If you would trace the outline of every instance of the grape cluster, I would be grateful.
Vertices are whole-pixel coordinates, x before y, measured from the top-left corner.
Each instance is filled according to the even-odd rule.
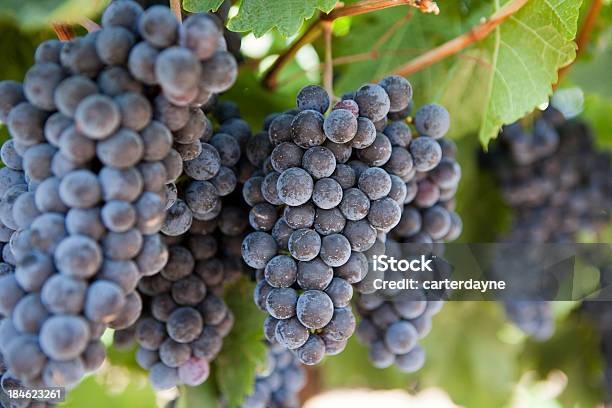
[[[419,170],[408,179],[407,192],[400,221],[390,233],[381,251],[402,260],[412,250],[411,245],[439,251],[444,242],[454,241],[462,232],[462,220],[454,210],[455,204],[454,198],[461,176],[461,169],[456,159],[456,145],[449,139],[445,139],[449,118],[444,108],[436,105],[427,105],[415,112],[414,123],[417,132],[422,135],[432,134],[434,138],[429,157],[434,156],[428,169]],[[432,317],[441,309],[443,302],[434,295],[421,290],[399,291],[376,291],[371,283],[382,274],[372,271],[359,286],[360,295],[357,301],[357,309],[362,318],[357,330],[358,339],[369,347],[369,359],[376,368],[385,368],[395,364],[401,371],[412,372],[419,370],[425,362],[425,352],[417,342],[428,334],[432,325]],[[413,146],[421,137],[408,142],[413,159],[419,157],[420,148]],[[392,129],[410,129],[403,121],[395,121],[386,126]],[[389,281],[392,276],[384,276]]]
[[[354,284],[359,291],[368,272],[368,256],[401,219],[403,206],[416,198],[417,181],[423,173],[434,170],[442,159],[442,149],[436,139],[442,137],[448,129],[448,112],[438,105],[427,105],[418,112],[417,127],[421,136],[413,138],[410,128],[401,120],[409,115],[413,88],[405,78],[390,76],[375,84],[364,85],[352,94],[347,94],[324,116],[330,105],[327,93],[318,86],[307,86],[298,93],[296,109],[269,116],[265,122],[263,132],[256,134],[247,145],[247,155],[252,164],[261,170],[246,182],[243,189],[244,200],[251,206],[249,221],[254,231],[243,240],[242,254],[246,263],[257,270],[258,283],[254,295],[256,304],[269,314],[265,324],[266,338],[293,350],[303,364],[317,364],[325,355],[341,353],[355,329],[355,319],[350,304]]]
[[[5,317],[0,326],[0,348],[11,376],[30,386],[74,386],[85,373],[101,366],[106,351],[99,339],[107,326],[120,330],[133,324],[141,314],[142,298],[136,288],[141,278],[158,275],[170,255],[159,230],[173,236],[181,227],[188,213],[203,219],[220,210],[219,197],[232,181],[214,144],[212,126],[202,109],[233,84],[237,73],[237,62],[227,50],[220,21],[212,15],[193,14],[180,24],[167,6],[153,6],[144,11],[135,1],[119,0],[112,2],[102,15],[102,29],[64,43],[53,40],[43,42],[36,51],[34,64],[27,73],[23,84],[7,81],[0,82],[0,120],[6,123],[12,138],[2,146],[2,159],[6,167],[0,170],[0,219],[2,226],[3,260],[16,266],[15,271],[0,278],[0,315]],[[176,182],[183,171],[193,179],[180,199],[174,196]]]
[[[583,230],[598,231],[608,222],[609,204],[612,197],[612,175],[611,158],[608,153],[597,151],[591,133],[584,123],[577,121],[566,121],[558,111],[548,107],[535,121],[530,129],[518,122],[504,127],[498,142],[482,160],[483,165],[493,170],[499,181],[504,200],[512,210],[513,219],[510,231],[503,239],[508,242],[533,243],[557,243],[574,242],[577,233]],[[523,331],[537,339],[547,339],[554,332],[554,323],[550,303],[543,301],[512,300],[506,303],[507,314]]]
[[[115,346],[129,347],[135,338],[138,345],[137,361],[143,369],[149,370],[151,384],[157,389],[166,389],[179,384],[196,386],[208,379],[210,363],[220,351],[223,338],[230,332],[235,318],[222,299],[224,286],[237,280],[244,272],[240,256],[241,239],[248,225],[248,210],[240,206],[240,196],[237,165],[241,157],[240,139],[250,137],[250,128],[240,117],[237,106],[230,102],[215,101],[203,108],[218,124],[216,131],[212,132],[212,122],[206,117],[211,126],[210,145],[201,140],[204,150],[213,153],[201,167],[213,178],[209,181],[195,179],[187,161],[177,182],[166,187],[174,193],[168,216],[162,228],[163,239],[169,250],[169,259],[161,273],[141,279],[137,291],[143,296],[145,308],[142,318],[133,326],[123,331],[115,332]],[[193,206],[204,201],[214,201],[213,209],[202,216]],[[190,197],[203,183],[210,185],[211,196]],[[172,211],[180,204],[181,211]]]
[[[271,344],[269,347],[267,364],[265,370],[256,376],[253,393],[246,397],[240,408],[296,408],[300,406],[298,398],[298,394],[305,385],[307,379],[305,370],[295,356],[283,347],[277,344]]]

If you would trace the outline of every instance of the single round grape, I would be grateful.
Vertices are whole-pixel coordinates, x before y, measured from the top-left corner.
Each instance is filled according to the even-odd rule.
[[[196,159],[201,154],[203,149],[203,145],[199,140],[190,144],[175,144],[174,149],[180,154],[182,161],[190,161]]]
[[[135,41],[134,36],[130,30],[120,26],[112,26],[110,27],[106,27],[99,31],[96,37],[95,43],[98,56],[106,65],[124,65],[127,61],[130,50]]]
[[[63,43],[60,41],[55,39],[51,39],[42,42],[39,44],[35,52],[34,58],[37,63],[41,63],[50,62],[58,64],[60,63],[60,54]]]
[[[145,235],[143,241],[141,250],[135,259],[139,269],[144,276],[150,276],[160,271],[166,263],[168,258],[168,251],[166,246],[163,242],[158,234],[152,235]]]
[[[26,175],[31,181],[41,181],[51,176],[52,175],[51,164],[52,159],[56,151],[55,147],[54,147],[49,144],[44,143],[28,148],[28,149],[23,156],[23,168]]]
[[[244,261],[250,266],[257,269],[263,269],[268,261],[274,256],[276,255],[277,247],[276,243],[271,235],[263,232],[253,232],[246,236],[242,243],[241,251]]]
[[[392,147],[388,138],[382,133],[378,132],[372,144],[358,151],[357,154],[358,158],[369,166],[382,166],[390,159],[392,151]]]
[[[352,149],[349,143],[345,143],[343,144],[331,142],[330,140],[326,140],[322,147],[324,147],[331,151],[334,157],[337,164],[346,163],[350,158],[352,154]]]
[[[273,339],[285,347],[292,350],[297,349],[305,344],[309,337],[308,329],[301,324],[297,318],[293,317],[292,318],[281,320],[277,320],[277,324],[274,328],[274,335]]]
[[[395,363],[401,371],[407,373],[411,373],[415,372],[419,370],[424,366],[426,357],[424,349],[420,346],[416,345],[412,350],[405,354],[400,355],[396,356]]]
[[[419,182],[418,185],[418,190],[417,194],[414,199],[414,203],[421,208],[428,208],[432,206],[439,200],[440,196],[440,189],[433,183],[426,179]]]
[[[397,175],[401,177],[407,175],[413,169],[413,165],[412,157],[406,148],[400,147],[393,147],[391,155],[389,159],[385,165],[385,168],[389,173]]]
[[[407,190],[406,183],[399,177],[395,175],[390,175],[391,179],[391,189],[388,196],[395,201],[401,206],[403,206],[407,196]]]
[[[458,163],[454,159],[447,157],[443,157],[438,165],[432,170],[430,177],[433,182],[443,189],[448,189],[456,187],[461,177],[461,169]]]
[[[405,78],[395,75],[384,77],[378,84],[385,90],[389,97],[390,103],[390,112],[397,112],[402,110],[409,106],[413,93],[411,84]]]
[[[450,117],[448,111],[443,106],[435,104],[428,104],[420,108],[415,115],[414,121],[416,129],[421,136],[429,136],[435,139],[438,139],[442,137],[447,133],[450,126]]]
[[[306,149],[311,147],[320,145],[325,142],[326,138],[323,128],[324,118],[322,114],[313,110],[303,110],[294,117],[291,123],[291,133],[293,142],[299,146]]]
[[[82,356],[84,367],[86,372],[93,372],[100,368],[104,362],[106,358],[106,349],[104,345],[101,341],[93,341],[88,343],[88,345]]]
[[[265,302],[267,312],[275,318],[280,319],[287,319],[296,315],[296,303],[298,299],[298,294],[293,288],[272,288],[266,297]]]
[[[76,165],[81,165],[86,163],[95,157],[96,153],[96,143],[79,132],[76,127],[71,125],[62,132],[58,141],[58,145],[61,155],[69,160]]]
[[[161,48],[169,47],[176,42],[178,35],[179,23],[168,7],[160,6],[154,6],[149,8],[142,14],[138,20],[138,30],[140,34],[147,42],[156,47]]]
[[[142,368],[146,370],[150,370],[153,365],[159,361],[159,354],[156,349],[155,351],[146,349],[141,347],[139,347],[136,353],[136,361],[138,365]]]
[[[450,214],[447,210],[440,206],[434,206],[424,211],[422,220],[423,224],[423,230],[432,237],[432,239],[436,240],[444,238],[450,230],[452,223]]]
[[[132,292],[125,297],[125,301],[123,306],[114,319],[108,323],[108,327],[109,327],[115,330],[123,330],[131,327],[141,316],[143,307],[141,295],[136,292]]]
[[[22,162],[22,158],[19,154],[15,149],[14,141],[11,139],[4,142],[0,150],[0,157],[5,166],[9,168],[15,170],[23,170]]]
[[[137,79],[133,77],[127,69],[119,66],[111,66],[102,71],[98,77],[97,83],[102,93],[110,97],[115,97],[127,92],[142,93],[142,84]]]
[[[336,167],[336,160],[333,154],[328,148],[317,146],[309,149],[304,153],[301,161],[303,168],[307,171],[316,179],[318,179],[331,176]],[[279,145],[277,149],[282,146],[289,143],[284,143],[283,145]],[[298,148],[300,154],[302,150]],[[292,143],[288,145],[295,146]],[[297,166],[288,166],[292,168]]]
[[[381,340],[377,340],[370,345],[369,354],[368,354],[370,361],[374,367],[382,369],[389,367],[394,363],[395,359],[395,355],[390,351],[386,348],[385,343]]]
[[[82,99],[78,105],[74,114],[77,128],[86,136],[95,140],[101,140],[108,137],[119,127],[121,120],[121,115],[118,106],[112,99],[107,96],[97,94],[93,94]]]
[[[301,323],[308,328],[313,329],[320,329],[326,326],[331,321],[334,310],[332,301],[326,293],[318,290],[307,290],[300,295],[297,301],[296,314]]]
[[[88,278],[92,276],[96,273],[102,262],[102,252],[99,246],[95,241],[88,237],[80,235],[73,235],[60,242],[55,253],[55,262],[58,269],[66,275],[79,278]]]
[[[209,326],[205,326],[202,331],[201,335],[196,340],[191,343],[192,352],[196,357],[205,359],[210,361],[213,360],[220,351],[222,347],[222,338],[219,332],[213,327]]]
[[[166,49],[159,54],[155,63],[155,74],[158,82],[164,90],[173,94],[183,94],[197,87],[199,81],[202,73],[202,68],[195,55],[185,48],[179,47],[171,47]]]
[[[142,7],[136,2],[128,0],[118,0],[109,4],[102,16],[102,23],[103,27],[121,26],[133,31],[136,28],[137,22],[143,11]]]
[[[279,249],[288,250],[288,242],[290,237],[294,230],[294,229],[289,226],[283,218],[279,218],[275,224],[273,228],[271,233],[273,237],[276,242]]]
[[[154,117],[166,126],[172,131],[177,131],[185,126],[189,120],[190,116],[190,111],[188,107],[184,106],[177,106],[172,103],[162,95],[158,95],[154,100]]]
[[[203,143],[201,145],[202,149],[199,155],[194,159],[185,162],[184,167],[185,173],[195,180],[208,180],[215,176],[218,173],[221,166],[221,159],[217,150],[210,144]]]
[[[384,118],[390,110],[390,100],[384,88],[379,85],[373,84],[367,84],[359,88],[355,95],[354,101],[358,104],[360,115],[368,118],[373,121],[378,121]]]
[[[25,101],[25,97],[22,84],[15,81],[5,80],[0,82],[0,121],[7,123],[7,121],[10,111],[21,102]]]
[[[406,196],[404,202],[404,204],[408,204],[412,202],[416,196],[418,192],[418,186],[415,180],[412,180],[406,183]]]
[[[293,167],[300,167],[304,153],[303,149],[302,149],[293,143],[289,142],[282,142],[275,147],[271,153],[271,166],[278,172],[283,172],[283,171]]]
[[[141,131],[148,125],[152,117],[152,107],[148,100],[141,94],[134,92],[126,92],[115,97],[114,99],[119,109],[121,116],[121,126],[122,126],[135,131]],[[167,152],[167,150],[162,153],[159,149],[156,153],[160,156],[157,160],[161,160]],[[159,147],[157,146],[149,147],[145,145],[145,152]],[[145,138],[142,134],[141,137]]]
[[[218,26],[212,18],[205,14],[194,14],[187,18],[180,27],[179,32],[179,41],[180,45],[192,51],[200,60],[204,60],[210,58],[216,50],[218,42],[222,34]]]
[[[151,318],[142,318],[136,326],[135,337],[139,345],[146,350],[157,350],[165,339],[167,335],[165,326],[161,323]]]
[[[224,301],[219,297],[209,292],[206,297],[198,306],[198,310],[202,313],[205,325],[217,325],[221,323],[225,317],[228,311],[228,308]]]
[[[34,64],[27,72],[24,79],[23,89],[26,96],[30,103],[39,108],[44,110],[51,111],[56,109],[53,96],[54,92],[58,85],[64,78],[64,73],[61,67],[54,63],[47,62]]]
[[[433,138],[426,136],[421,136],[411,141],[409,148],[413,159],[414,166],[417,171],[424,172],[432,170],[440,163],[442,156],[442,151],[440,146]]]
[[[346,280],[342,278],[338,277],[334,277],[330,283],[325,290],[328,295],[332,301],[335,308],[343,308],[349,306],[351,299],[353,295],[353,288],[350,283]]]
[[[88,170],[75,170],[63,177],[59,189],[59,193],[62,200],[67,206],[79,208],[88,208],[93,206],[101,199],[101,188],[96,175]]]
[[[259,132],[247,140],[245,151],[248,159],[250,163],[257,167],[261,167],[265,161],[270,155],[273,149],[272,145],[266,136],[264,132]]]
[[[314,222],[315,216],[315,209],[313,205],[308,203],[302,205],[294,207],[285,207],[284,211],[283,216],[289,227],[296,229],[303,228],[308,228],[312,226]]]
[[[177,309],[170,315],[166,324],[166,328],[169,336],[174,340],[180,343],[188,343],[198,338],[202,332],[203,324],[201,315],[194,309],[190,307],[182,307]]]
[[[350,188],[344,192],[342,200],[339,206],[340,209],[345,218],[349,220],[356,221],[363,219],[367,216],[370,208],[370,201],[366,195],[362,190],[355,188]]]
[[[164,390],[169,389],[174,387],[178,384],[179,380],[178,375],[178,370],[175,368],[171,368],[160,362],[155,364],[150,368],[149,373],[149,379],[153,388],[157,390]]]
[[[321,246],[321,238],[316,231],[309,229],[297,229],[291,236],[288,243],[288,248],[291,254],[296,260],[307,261],[314,259],[319,253]]]
[[[17,376],[22,380],[32,380],[40,375],[47,360],[41,349],[35,336],[23,335],[13,339],[7,346],[6,353],[6,363],[10,368],[10,374],[3,372],[2,385],[3,393],[10,389],[7,383],[11,374]]]
[[[387,117],[385,117],[378,121],[374,121],[373,123],[377,132],[382,132],[386,127],[388,123]]]
[[[32,235],[31,237],[33,245],[40,249],[49,253],[53,253],[59,243],[66,236],[65,223],[65,219],[63,215],[55,213],[43,213],[33,221],[31,227]]]
[[[290,287],[296,280],[298,271],[296,263],[291,257],[283,255],[278,255],[271,259],[267,264],[265,268],[265,277],[267,282],[274,287]]]
[[[140,136],[133,131],[126,128],[122,128],[104,141],[98,142],[96,149],[99,160],[105,165],[123,169],[133,166],[142,158],[144,150],[143,142]]]
[[[178,199],[172,207],[167,212],[166,218],[163,223],[161,229],[166,235],[175,236],[181,235],[187,231],[191,225],[193,217],[192,212],[188,205],[182,200]]]
[[[107,202],[114,199],[122,200],[130,202],[135,200],[139,196],[143,189],[144,183],[141,173],[134,168],[118,169],[111,167],[104,167],[100,172],[100,181],[104,198]]]
[[[115,260],[105,259],[100,270],[95,277],[98,279],[106,280],[116,284],[122,289],[125,294],[129,294],[135,290],[140,279],[140,272],[135,262],[128,260]]]
[[[355,172],[351,166],[344,164],[337,164],[335,169],[331,177],[332,178],[339,183],[341,187],[345,190],[350,188],[354,186],[356,182],[356,176]]]
[[[161,345],[159,351],[160,360],[168,367],[178,367],[187,362],[191,356],[191,350],[189,346],[190,345],[178,343],[170,339],[166,339]]]
[[[390,325],[386,330],[384,339],[386,347],[395,354],[404,354],[409,352],[413,348],[414,348],[418,339],[418,334],[413,325],[405,321],[399,321]]]
[[[350,111],[356,118],[359,116],[359,108],[357,104],[354,100],[350,99],[345,99],[347,100],[342,100],[336,103],[332,109],[332,110],[343,109]]]
[[[414,235],[420,231],[422,226],[422,221],[421,214],[418,210],[411,206],[404,207],[400,221],[394,230],[394,233],[396,233],[401,237],[408,237]]]
[[[368,220],[371,226],[382,231],[387,231],[396,226],[400,220],[402,212],[402,208],[396,201],[389,197],[385,197],[381,199],[373,201],[370,206],[370,210],[368,214]]]
[[[162,161],[166,169],[167,182],[175,182],[182,173],[183,171],[183,162],[181,157],[179,153],[174,149],[170,149],[169,153],[164,157]]]
[[[40,331],[39,338],[41,348],[47,356],[54,360],[61,361],[67,361],[76,358],[86,349],[90,334],[89,326],[84,318],[76,316],[64,315],[54,315],[47,319],[44,323]]]
[[[22,102],[10,110],[6,121],[10,135],[14,138],[15,142],[27,147],[42,142],[44,138],[43,132],[45,119],[47,115],[43,110],[39,109],[27,102]]]
[[[102,280],[98,280],[91,285],[87,292],[84,309],[85,316],[91,321],[98,322],[108,323],[114,320],[122,310],[125,303],[125,296],[121,288],[113,282]]]
[[[217,50],[212,57],[202,62],[202,86],[212,92],[219,93],[226,91],[233,85],[236,80],[238,72],[238,68],[237,63],[232,54],[221,50]]]
[[[450,211],[451,221],[451,227],[445,237],[443,237],[444,241],[450,242],[456,240],[461,234],[463,228],[463,224],[461,219],[457,213]]]
[[[48,316],[48,311],[42,303],[39,295],[35,293],[30,293],[24,297],[16,304],[11,316],[16,329],[23,333],[29,333],[33,334],[38,333],[42,324]]]
[[[302,289],[309,289],[324,290],[330,283],[333,277],[333,269],[324,263],[321,258],[317,257],[309,261],[300,261],[297,266],[297,281]]]
[[[202,280],[195,276],[188,276],[173,283],[172,290],[172,294],[173,298],[177,304],[182,305],[195,306],[205,298],[207,290],[206,286]]]
[[[169,255],[167,263],[161,272],[162,276],[171,281],[175,281],[190,275],[195,265],[195,260],[189,249],[179,245],[175,245],[170,247],[168,251]]]
[[[408,296],[400,297],[394,299],[392,305],[396,313],[405,319],[412,319],[416,318],[422,314],[425,310],[427,306],[427,302],[425,296],[422,292],[417,292]]]
[[[397,146],[407,148],[412,140],[412,136],[411,131],[409,127],[405,122],[401,121],[395,121],[386,126],[383,132],[389,139],[392,145],[393,146]]]
[[[9,316],[17,303],[25,294],[21,288],[19,287],[18,282],[13,275],[7,275],[0,277],[0,293],[2,296],[0,299],[0,313],[5,316]]]
[[[270,231],[274,226],[276,222],[277,218],[276,209],[273,205],[266,203],[259,203],[252,208],[249,213],[249,222],[253,229],[261,231]]]
[[[348,239],[351,245],[351,249],[354,251],[361,252],[365,251],[371,248],[376,241],[376,230],[365,220],[360,220],[358,221],[347,221],[346,225],[343,232],[344,236]]]
[[[227,166],[232,166],[236,165],[241,156],[240,146],[235,138],[227,134],[221,133],[217,133],[211,138],[210,144],[218,151],[222,165]]]
[[[210,373],[210,368],[208,360],[204,358],[191,357],[187,362],[181,365],[178,369],[178,379],[184,384],[191,387],[195,387],[204,383],[207,379]]]
[[[136,212],[134,208],[130,203],[118,200],[113,200],[108,202],[102,207],[101,214],[101,218],[104,224],[110,231],[117,232],[124,232],[132,228],[136,221]]]
[[[337,143],[346,143],[351,141],[356,136],[358,125],[356,117],[349,111],[344,109],[335,109],[325,118],[323,127],[325,134],[330,141]]]
[[[167,178],[165,166],[159,160],[154,162],[142,162],[137,165],[137,167],[142,176],[145,191],[150,192],[165,192],[165,182]]]
[[[320,256],[324,263],[332,267],[339,267],[348,261],[351,253],[351,244],[345,236],[340,234],[333,234],[324,237],[322,239]]]
[[[316,214],[313,226],[316,232],[323,236],[341,232],[346,224],[346,219],[338,208],[334,208],[327,210],[319,208],[316,210]]]
[[[279,176],[276,184],[279,199],[284,203],[291,206],[298,206],[307,202],[313,194],[313,181],[310,175],[304,170],[300,168],[291,168],[286,170]]]
[[[35,192],[25,192],[18,197],[14,204],[13,209],[13,219],[20,229],[24,229],[29,227],[33,221],[40,213],[36,206],[35,201]]]
[[[125,232],[120,233],[112,232],[108,232],[106,236],[102,239],[102,248],[105,257],[116,260],[126,260],[135,257],[139,252],[142,246],[143,240],[142,234],[137,229],[133,228]]]
[[[391,191],[391,179],[388,173],[383,169],[375,167],[364,170],[359,177],[358,183],[359,189],[367,195],[370,200],[377,200],[386,196]]]
[[[349,339],[355,331],[356,325],[356,321],[354,316],[350,307],[345,307],[343,308],[337,308],[334,310],[334,314],[330,322],[323,330],[322,335],[335,341],[345,341]]]
[[[308,85],[299,91],[296,98],[296,103],[297,109],[301,111],[306,110],[313,110],[322,113],[326,112],[330,104],[329,95],[325,89],[316,85]]]
[[[330,209],[339,205],[343,196],[342,188],[338,182],[331,178],[325,178],[319,180],[315,183],[312,195],[312,200],[316,206],[322,209]]]
[[[54,272],[54,268],[52,260],[50,256],[39,251],[32,251],[21,260],[20,259],[19,265],[15,268],[14,275],[20,287],[29,292],[39,291],[50,275]]]
[[[278,145],[284,142],[288,142],[292,141],[291,124],[295,115],[285,113],[281,113],[274,117],[272,121],[271,121],[267,130],[269,139],[272,144]]]
[[[147,85],[154,85],[158,82],[155,75],[155,62],[159,53],[157,49],[146,42],[142,41],[135,45],[131,50],[128,59],[128,64],[129,72],[138,80]]]

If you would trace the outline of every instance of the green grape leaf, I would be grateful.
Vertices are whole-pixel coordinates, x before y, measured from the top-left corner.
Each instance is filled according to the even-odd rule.
[[[481,120],[479,139],[486,146],[491,139],[495,138],[503,124],[511,123],[519,119],[539,105],[547,102],[552,92],[552,86],[557,80],[557,73],[560,68],[570,63],[575,57],[576,46],[573,41],[577,27],[577,22],[581,1],[548,0],[529,2],[520,10],[495,29],[479,48],[487,50],[489,64],[488,75],[483,77],[483,81],[488,81],[488,91],[485,98],[484,113]]]
[[[455,137],[478,132],[483,145],[496,136],[502,124],[512,123],[549,99],[559,68],[571,62],[575,56],[574,38],[581,1],[545,0],[530,2],[500,25],[484,40],[456,55],[445,59],[408,77],[414,87],[415,107],[432,102],[442,103],[450,111],[452,124],[449,136]],[[478,24],[482,17],[491,15],[500,7],[492,7],[490,3],[476,1],[466,4],[462,2],[446,2],[437,16],[415,13],[410,19],[406,18],[407,8],[398,7],[352,18],[349,34],[333,39],[334,59],[349,61],[335,66],[335,89],[338,94],[355,89],[365,82],[378,79],[425,52],[467,31]]]
[[[19,22],[20,26],[31,29],[49,25],[53,22],[71,23],[75,23],[84,17],[93,17],[102,11],[110,1],[108,0],[3,0],[0,4],[0,16],[6,16]]]
[[[221,404],[214,381],[214,379],[209,378],[205,383],[198,387],[191,387],[183,386],[179,387],[180,395],[176,403],[175,408],[188,408],[197,407],[220,408]]]
[[[216,11],[220,7],[224,0],[183,0],[182,4],[183,8],[187,11],[196,13],[201,12]]]
[[[228,28],[233,31],[242,32],[252,31],[255,36],[259,37],[275,27],[281,35],[288,37],[296,33],[300,28],[305,19],[310,19],[314,14],[317,9],[327,13],[332,10],[338,0],[243,0],[237,15],[229,21]]]
[[[257,368],[266,363],[267,350],[263,342],[263,323],[264,315],[253,303],[252,296],[254,285],[245,278],[229,289],[225,296],[228,306],[235,316],[235,323],[231,333],[225,338],[222,350],[215,361],[213,367],[214,375],[220,390],[230,407],[238,407],[247,395],[252,392]]]

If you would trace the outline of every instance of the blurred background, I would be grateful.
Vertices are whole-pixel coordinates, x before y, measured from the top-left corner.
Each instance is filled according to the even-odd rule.
[[[421,342],[428,355],[424,368],[412,375],[404,374],[394,367],[382,370],[370,366],[366,350],[353,336],[345,352],[308,371],[309,382],[301,394],[306,408],[385,406],[390,407],[603,407],[612,386],[606,379],[607,364],[612,364],[612,351],[606,345],[606,334],[612,330],[612,320],[607,323],[579,302],[553,302],[548,310],[555,329],[542,341],[526,334],[507,315],[502,304],[495,302],[449,302],[434,319],[431,333]],[[492,69],[479,55],[489,46],[488,40],[408,76],[414,88],[415,106],[434,101],[447,107],[452,117],[450,136],[456,143],[463,176],[455,203],[465,228],[459,242],[493,242],[511,234],[517,223],[517,203],[509,203],[504,184],[492,166],[483,166],[484,147],[489,147],[488,136],[481,131],[487,78],[481,71]],[[460,0],[440,3],[440,15],[423,14],[405,7],[337,19],[333,25],[334,89],[337,95],[380,77],[431,48],[462,34],[494,12],[494,1]],[[563,74],[550,102],[527,114],[521,123],[526,134],[531,134],[535,123],[549,104],[564,114],[565,119],[586,125],[593,143],[590,149],[607,156],[612,144],[612,9],[608,1],[567,1],[577,8],[577,30],[589,23],[589,33],[580,46],[576,61]],[[223,97],[238,102],[244,118],[257,130],[266,115],[293,107],[296,92],[307,83],[322,83],[324,46],[321,38],[302,46],[279,74],[273,90],[263,84],[264,73],[301,33],[286,38],[275,29],[257,37],[251,33],[233,34],[240,37],[240,75],[235,86]],[[86,16],[96,21],[107,0],[1,0],[0,5],[0,78],[21,81],[32,60],[37,43],[56,36],[50,24],[58,21],[71,23],[77,32],[82,29],[78,23]],[[110,355],[101,370],[85,379],[68,397],[66,407],[162,407],[177,398],[178,390],[154,394],[145,374],[134,361],[134,348],[114,349],[112,331],[102,337]],[[251,303],[249,291],[242,288],[228,294],[229,306],[242,310],[235,328],[260,327],[264,317]],[[184,390],[192,399],[179,400],[177,406],[217,406],[216,367],[210,380],[198,390]],[[570,237],[577,242],[612,242],[612,230],[604,223],[577,225]],[[592,22],[585,22],[594,2],[599,8]],[[546,53],[546,46],[532,42],[533,51]],[[0,125],[0,136],[7,138],[6,128]],[[229,18],[237,13],[236,5],[229,9]],[[545,11],[534,9],[534,19]],[[550,92],[551,83],[545,83],[544,92]],[[492,141],[491,152],[501,143]],[[230,352],[247,353],[238,347]],[[550,47],[564,47],[551,41]]]

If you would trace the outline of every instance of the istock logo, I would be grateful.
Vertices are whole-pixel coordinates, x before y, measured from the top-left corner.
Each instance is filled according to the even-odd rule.
[[[412,259],[398,259],[384,255],[375,255],[373,258],[373,266],[374,270],[384,272],[388,270],[393,271],[408,272],[406,271],[417,272],[431,272],[433,271],[430,265],[434,257],[428,259],[425,255],[421,255],[420,258]]]

